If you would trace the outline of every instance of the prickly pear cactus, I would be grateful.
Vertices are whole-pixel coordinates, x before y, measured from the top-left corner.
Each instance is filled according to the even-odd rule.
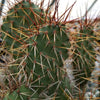
[[[85,79],[89,77],[90,77],[92,71],[94,66],[95,58],[94,42],[95,38],[93,31],[93,27],[91,23],[85,23],[85,21],[81,22],[75,24],[77,25],[73,27],[73,30],[71,30],[72,35],[70,37],[71,44],[73,45],[72,52],[73,52],[72,56],[73,56],[72,58],[74,59],[73,64],[74,70],[73,70],[75,73],[75,77],[77,81],[76,80],[77,85],[79,85],[84,86],[82,85],[86,82]],[[82,23],[84,24],[81,24]]]
[[[44,100],[42,99],[51,100],[51,99],[58,100],[63,100],[80,99],[83,94],[80,94],[84,92],[84,88],[86,81],[91,75],[92,70],[94,66],[95,59],[94,42],[95,38],[92,25],[91,23],[87,23],[86,20],[77,24],[78,23],[73,23],[74,27],[70,27],[66,25],[71,24],[72,23],[68,22],[61,22],[60,19],[56,19],[57,9],[55,9],[54,14],[52,17],[49,12],[49,8],[48,6],[47,10],[43,10],[42,4],[39,6],[33,3],[28,0],[27,1],[23,0],[10,9],[1,27],[3,41],[5,41],[4,48],[11,54],[12,54],[13,61],[10,63],[8,68],[9,72],[6,77],[7,77],[5,83],[7,92],[3,99],[6,100],[10,100],[8,99],[15,100]],[[57,4],[56,8],[59,6]],[[75,25],[79,25],[77,26],[75,28]],[[77,31],[74,30],[76,29]]]
[[[52,17],[47,14],[38,6],[33,3],[22,1],[9,10],[7,17],[4,20],[4,22],[1,28],[2,28],[2,37],[6,43],[5,44],[6,49],[13,54],[14,62],[10,65],[9,69],[11,73],[8,78],[6,83],[10,91],[9,91],[4,100],[14,99],[14,98],[16,94],[16,100],[23,100],[21,99],[27,100],[27,98],[32,99],[52,99],[54,98],[59,100],[60,99],[67,99],[71,98],[69,96],[72,91],[72,87],[70,86],[70,82],[68,78],[64,68],[65,62],[64,62],[68,57],[68,49],[70,46],[69,39],[66,33],[66,29],[65,25],[58,21],[58,22],[52,18]],[[8,85],[7,83],[11,82]]]

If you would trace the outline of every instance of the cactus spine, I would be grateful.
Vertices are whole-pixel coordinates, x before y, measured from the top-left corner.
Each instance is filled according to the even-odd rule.
[[[23,1],[13,7],[8,13],[8,15],[4,21],[4,23],[2,26],[2,31],[3,35],[2,36],[6,42],[5,45],[6,49],[13,54],[14,62],[9,68],[11,70],[12,74],[17,73],[17,75],[11,77],[15,78],[12,80],[11,87],[9,86],[7,87],[11,88],[12,86],[12,91],[15,91],[11,94],[8,93],[6,97],[5,98],[9,99],[13,99],[16,94],[16,99],[22,99],[27,100],[27,98],[33,99],[34,98],[35,100],[35,97],[39,99],[51,99],[55,98],[58,99],[62,98],[65,99],[69,97],[71,90],[71,88],[69,84],[69,80],[67,76],[65,78],[64,62],[68,56],[68,52],[67,48],[71,47],[70,46],[69,40],[67,35],[66,33],[66,29],[65,25],[60,22],[54,21],[53,22],[54,18],[52,18],[40,8],[36,5],[33,3]],[[24,90],[28,90],[25,97],[23,97],[24,93]],[[19,88],[20,89],[16,90],[15,89],[19,87]],[[70,89],[65,89],[68,88]]]
[[[1,28],[3,41],[5,41],[4,45],[5,49],[3,50],[6,50],[11,54],[13,59],[10,63],[8,69],[10,70],[7,74],[7,78],[5,83],[6,85],[7,92],[4,98],[4,100],[10,100],[8,99],[15,100],[13,99],[19,100],[44,99],[49,100],[53,99],[58,100],[62,99],[63,100],[79,99],[81,94],[79,92],[83,93],[82,90],[84,90],[85,82],[87,78],[91,76],[91,73],[94,65],[95,59],[94,42],[95,38],[93,30],[92,22],[90,23],[87,22],[87,18],[85,21],[80,21],[77,26],[77,23],[74,22],[74,28],[73,26],[69,27],[70,22],[66,22],[66,21],[63,22],[56,18],[57,9],[56,8],[52,17],[49,12],[49,6],[46,11],[42,9],[42,4],[41,2],[41,6],[39,6],[33,3],[29,0],[30,1],[25,1],[23,0],[10,9],[5,19]],[[77,27],[79,27],[77,31],[75,31]],[[56,7],[57,8],[58,4]],[[68,25],[68,30],[67,28]]]

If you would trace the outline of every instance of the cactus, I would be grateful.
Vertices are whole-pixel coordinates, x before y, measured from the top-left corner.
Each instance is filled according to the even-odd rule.
[[[7,86],[12,93],[8,93],[5,98],[4,100],[9,99],[13,99],[16,94],[16,100],[22,99],[27,100],[27,98],[33,99],[34,98],[35,100],[35,97],[39,99],[54,99],[52,98],[61,99],[59,98],[65,99],[69,98],[70,92],[72,91],[72,87],[70,86],[70,82],[66,74],[64,67],[65,62],[64,62],[68,57],[68,48],[70,48],[69,38],[68,37],[66,33],[66,29],[65,25],[61,22],[53,21],[53,19],[49,14],[44,12],[43,10],[33,3],[23,1],[18,4],[13,7],[15,8],[10,9],[7,16],[4,20],[4,22],[1,28],[2,28],[2,37],[6,43],[5,42],[5,47],[8,51],[12,53],[14,60],[10,66],[9,67],[10,72],[13,74],[15,73],[16,75],[11,76],[11,73],[6,83],[6,84],[10,82],[11,84]],[[27,91],[25,94],[25,99],[23,96],[25,91]],[[13,76],[14,80],[10,80],[12,79]]]
[[[77,77],[83,79],[80,77],[86,77],[84,78],[89,77],[90,77],[91,73],[92,70],[94,65],[95,59],[95,53],[93,44],[94,42],[95,37],[93,32],[93,28],[91,24],[90,26],[90,24],[86,26],[86,23],[85,25],[83,24],[82,23],[82,28],[81,28],[79,33],[75,36],[77,36],[75,47],[74,55],[73,55],[75,59],[74,60],[73,65],[77,71],[79,75],[77,75]]]
[[[93,99],[99,99],[100,97],[100,89],[98,88],[100,88],[99,84],[100,78],[100,45],[99,30],[100,30],[99,27],[100,24],[98,20],[97,21],[94,29],[95,37],[96,35],[95,47],[96,59],[94,68],[91,74],[91,78],[89,78],[87,84],[86,83],[86,88],[85,92],[86,90],[85,94],[85,98],[86,100]]]
[[[73,73],[74,71],[73,75],[74,74],[77,85],[82,86],[84,86],[84,83],[87,82],[83,79],[86,78],[90,77],[92,70],[94,66],[95,58],[94,42],[94,41],[96,37],[94,35],[92,22],[90,23],[86,22],[87,18],[85,21],[81,21],[73,23],[74,24],[73,27],[71,26],[69,38],[70,38],[70,42],[72,46],[70,51],[71,53],[71,55],[73,59],[72,66],[73,64]]]
[[[13,60],[11,60],[9,65],[8,66],[8,71],[6,76],[7,78],[5,82],[6,86],[7,92],[3,99],[6,100],[10,100],[8,99],[15,100],[31,100],[33,99],[40,100],[44,99],[49,100],[53,99],[60,100],[64,100],[79,99],[80,97],[80,91],[83,90],[82,94],[84,92],[84,88],[86,81],[91,75],[92,70],[93,70],[95,60],[94,42],[95,38],[92,24],[87,22],[87,18],[84,22],[83,20],[78,23],[78,28],[78,29],[75,33],[75,24],[77,25],[74,21],[74,27],[69,27],[68,24],[72,25],[70,24],[72,23],[64,21],[65,22],[63,22],[56,18],[57,9],[56,8],[52,17],[50,14],[49,8],[48,6],[47,10],[43,10],[42,4],[43,2],[42,1],[41,6],[39,6],[33,3],[29,1],[22,1],[20,2],[10,9],[1,27],[3,41],[5,42],[3,46],[4,46],[4,50],[8,51],[12,56]],[[57,8],[58,4],[56,7]],[[68,26],[68,31],[67,29]]]

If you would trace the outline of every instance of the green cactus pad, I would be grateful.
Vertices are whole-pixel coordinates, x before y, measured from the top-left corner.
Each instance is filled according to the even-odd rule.
[[[82,82],[81,86],[83,86],[83,85],[86,81],[85,82],[84,78],[89,78],[91,75],[91,73],[93,69],[95,60],[95,56],[94,43],[95,37],[93,32],[93,28],[92,25],[88,26],[90,25],[86,26],[84,24],[81,30],[80,28],[80,32],[77,34],[76,47],[75,46],[74,60],[73,65],[76,70],[77,70],[77,74],[76,77],[80,79],[78,82],[79,83],[80,81],[80,83]]]
[[[69,38],[68,37],[66,33],[66,26],[62,24],[61,25],[61,22],[52,21],[54,22],[49,21],[49,17],[47,17],[49,15],[45,15],[45,12],[40,8],[32,3],[26,2],[22,2],[14,6],[14,8],[10,9],[10,10],[6,19],[4,19],[4,22],[1,28],[2,28],[2,36],[5,42],[5,46],[13,55],[13,57],[15,61],[9,68],[9,69],[12,74],[17,74],[12,77],[15,79],[13,80],[12,81],[13,87],[15,87],[19,88],[20,91],[24,92],[23,88],[25,88],[25,92],[26,91],[31,91],[30,88],[34,90],[40,99],[45,99],[56,98],[56,100],[69,98],[70,92],[72,91],[72,87],[70,87],[70,83],[65,71],[64,68],[65,63],[64,62],[68,57],[68,48],[70,48]],[[30,97],[31,100],[33,98],[29,96],[25,96],[25,98],[20,94],[16,92],[15,88],[14,88],[12,93],[7,95],[8,99],[13,99],[16,94],[17,98],[19,98],[15,100],[20,100],[21,98],[19,97],[22,97],[26,100],[27,97]],[[22,85],[26,85],[28,86],[28,90],[24,87],[22,87]],[[16,80],[16,84],[15,81],[13,81]],[[17,85],[20,84],[20,86]],[[46,17],[46,21],[45,20]]]

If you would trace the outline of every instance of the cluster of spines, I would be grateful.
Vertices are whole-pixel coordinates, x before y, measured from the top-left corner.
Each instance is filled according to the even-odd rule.
[[[67,76],[66,78],[66,82],[64,74],[65,72],[63,68],[64,64],[64,60],[68,57],[68,52],[67,48],[71,46],[70,45],[68,37],[66,33],[65,26],[59,22],[53,21],[52,23],[49,16],[46,17],[46,15],[42,9],[32,3],[26,2],[21,2],[21,3],[17,5],[8,12],[8,17],[4,20],[4,24],[2,26],[2,33],[4,33],[4,36],[2,35],[6,42],[5,46],[12,53],[15,60],[14,64],[12,64],[10,68],[12,73],[14,72],[18,75],[12,76],[14,79],[11,84],[11,87],[13,83],[17,82],[15,86],[19,87],[18,84],[24,84],[33,89],[34,87],[34,91],[37,91],[38,97],[45,98],[67,98],[64,91],[65,91],[66,84],[69,84]],[[12,96],[13,95],[9,95],[6,97],[11,98]],[[20,95],[16,98],[21,98]],[[47,22],[49,23],[45,22],[45,17]],[[29,97],[33,98],[33,95]],[[13,87],[15,90],[16,88]],[[69,88],[67,91],[68,92]]]
[[[73,47],[73,54],[71,54],[71,55],[73,62],[71,65],[75,69],[71,72],[78,70],[75,76],[75,81],[76,79],[77,81],[79,77],[79,81],[78,83],[80,84],[81,78],[84,82],[84,77],[89,77],[88,70],[92,68],[94,63],[92,58],[94,55],[93,45],[89,42],[92,40],[89,36],[93,36],[93,32],[90,26],[88,29],[85,22],[82,27],[81,25],[79,30],[75,35],[73,31],[72,33],[74,36],[74,40],[73,40],[75,44],[70,44],[70,40],[68,36],[71,33],[65,33],[67,32],[65,24],[66,24],[66,20],[68,16],[65,19],[63,23],[59,21],[61,19],[63,15],[58,19],[57,20],[55,16],[57,12],[57,10],[55,10],[53,17],[49,16],[48,12],[48,8],[46,12],[44,11],[36,5],[30,2],[28,2],[22,1],[9,11],[8,15],[4,22],[2,26],[2,31],[3,35],[2,36],[6,42],[5,47],[12,53],[15,60],[14,64],[11,65],[10,69],[12,73],[17,73],[17,75],[15,76],[10,76],[14,79],[11,84],[11,86],[15,83],[16,83],[15,87],[13,89],[19,88],[18,87],[23,90],[23,84],[28,86],[28,88],[34,89],[38,96],[38,98],[61,98],[65,99],[66,98],[72,97],[71,92],[72,94],[72,90],[70,86],[70,82],[75,84],[72,77],[66,76],[66,73],[64,69],[65,60],[69,57],[69,53],[67,52],[70,52],[69,48]],[[7,95],[8,98],[11,98],[14,92],[13,91],[12,95]],[[22,98],[19,92],[16,92],[19,94],[17,98]],[[34,96],[30,95],[32,96],[28,96],[26,97],[34,98]],[[79,75],[83,72],[84,76],[83,74],[80,78]],[[91,64],[86,63],[91,61]],[[69,75],[74,75],[74,72]],[[86,56],[86,59],[84,59],[84,56]],[[72,8],[74,4],[70,7],[71,8]],[[90,54],[87,53],[90,52]]]

